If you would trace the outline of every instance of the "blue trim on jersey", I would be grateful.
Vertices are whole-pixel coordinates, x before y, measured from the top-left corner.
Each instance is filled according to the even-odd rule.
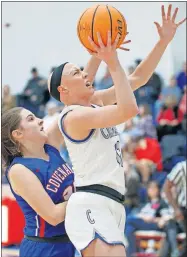
[[[63,121],[64,117],[68,114],[68,112],[66,113],[61,117],[60,122],[61,129],[64,134],[68,139],[74,143],[81,143],[86,142],[90,137],[91,139],[91,137],[95,131],[95,129],[92,129],[89,134],[85,139],[79,140],[74,139],[69,136],[65,131],[63,127]],[[71,111],[70,109],[69,113]]]
[[[121,245],[125,247],[124,243],[120,241],[115,241],[108,243],[110,242],[106,241],[106,239],[100,235],[96,232],[95,231],[94,238],[82,249],[78,251],[82,251],[86,249],[94,240],[98,238],[99,239],[105,243],[109,245]]]

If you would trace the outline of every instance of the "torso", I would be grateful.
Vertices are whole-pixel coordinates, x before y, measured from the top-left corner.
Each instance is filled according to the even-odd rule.
[[[59,121],[59,127],[64,137],[69,154],[73,165],[73,169],[75,173],[75,185],[79,187],[88,185],[99,184],[107,186],[112,188],[118,191],[122,194],[126,193],[125,192],[125,188],[124,173],[122,157],[118,132],[115,127],[96,129],[92,129],[86,137],[82,140],[78,140],[72,139],[64,129],[62,125],[66,114],[79,106],[68,106],[70,107],[65,107],[60,116]]]
[[[38,178],[42,184],[45,190],[51,198],[55,204],[57,204],[67,200],[74,191],[74,175],[72,171],[61,157],[59,151],[55,148],[50,145],[46,144],[44,147],[46,152],[49,156],[49,161],[41,159],[33,158],[28,158],[16,157],[13,161],[11,165],[7,170],[7,179],[8,177],[8,173],[12,165],[22,164],[34,173]],[[30,236],[34,236],[49,237],[66,234],[64,226],[64,221],[56,226],[53,226],[43,220],[31,207],[21,196],[17,195],[11,187],[11,189],[17,201],[23,212],[25,219],[26,225],[24,231],[25,235]]]

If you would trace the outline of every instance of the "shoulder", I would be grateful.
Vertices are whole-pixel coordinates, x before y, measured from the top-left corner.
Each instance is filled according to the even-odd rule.
[[[24,185],[26,183],[30,183],[31,180],[33,175],[31,171],[23,165],[21,164],[14,164],[9,170],[7,176],[13,189],[15,193],[19,195],[18,190],[19,187]]]
[[[84,110],[94,109],[92,108],[94,107],[90,107],[78,105],[71,105],[73,106],[69,106],[65,108],[64,109],[61,113],[59,119],[60,125],[63,122],[68,123],[66,122],[70,123],[68,122],[73,122],[78,118],[81,116],[82,116]]]
[[[15,176],[19,175],[23,176],[23,172],[27,171],[31,171],[29,169],[22,164],[17,163],[13,165],[12,165],[9,170],[8,175],[10,178],[14,178]]]
[[[181,162],[180,162],[176,164],[168,175],[167,174],[167,179],[173,182],[174,182],[177,176],[181,171],[182,169],[183,171],[183,166]]]
[[[32,180],[32,184],[37,178],[37,180],[39,179],[41,181],[38,174],[40,174],[40,172],[33,173],[32,170],[21,164],[16,164],[12,166],[9,171],[8,176],[9,179],[11,184],[12,185],[14,190],[19,186],[19,187],[25,185],[30,184]]]
[[[185,165],[185,161],[182,162],[180,162],[175,165],[171,171],[172,172],[179,172],[182,168],[183,170],[183,167],[187,166]]]
[[[90,126],[91,119],[93,119],[93,117],[97,108],[92,108],[95,106],[72,106],[74,107],[69,107],[66,111],[62,113],[60,118],[59,121],[59,127],[64,136],[69,139],[80,140],[81,140],[85,139],[92,128]]]

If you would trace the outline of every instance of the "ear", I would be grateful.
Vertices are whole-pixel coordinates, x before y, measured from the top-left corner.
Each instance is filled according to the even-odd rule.
[[[12,136],[16,141],[22,138],[23,134],[20,130],[13,130],[12,132]]]
[[[67,94],[69,91],[67,88],[61,85],[60,87],[59,85],[57,89],[59,93]]]

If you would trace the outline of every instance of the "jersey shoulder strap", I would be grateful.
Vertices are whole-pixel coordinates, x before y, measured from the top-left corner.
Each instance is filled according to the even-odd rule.
[[[65,130],[64,127],[63,122],[64,124],[64,119],[69,112],[74,110],[75,109],[79,107],[81,107],[81,105],[72,105],[70,106],[65,106],[59,117],[58,121],[58,125],[60,130],[62,134],[65,138],[73,143],[83,143],[87,141],[93,134],[95,130],[96,129],[92,129],[89,134],[85,139],[81,140],[77,140],[70,137]]]

